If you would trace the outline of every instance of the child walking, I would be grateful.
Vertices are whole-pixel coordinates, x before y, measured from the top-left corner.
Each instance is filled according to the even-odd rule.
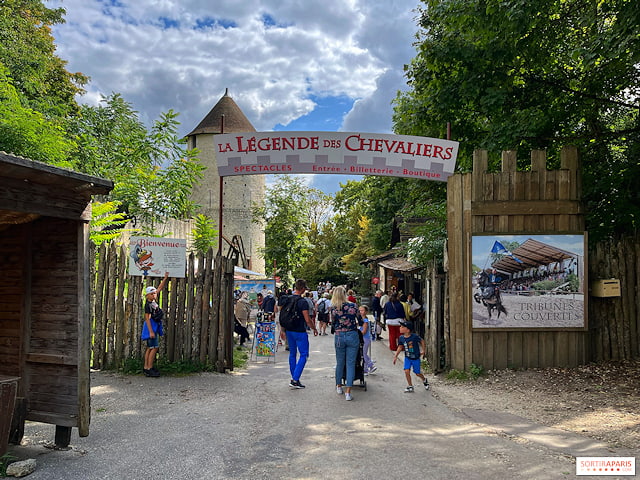
[[[412,384],[411,373],[411,369],[413,369],[414,374],[421,379],[426,390],[429,390],[429,384],[427,379],[421,372],[421,368],[420,361],[421,357],[425,355],[426,349],[424,340],[418,335],[413,332],[413,323],[409,321],[400,322],[400,335],[398,339],[398,346],[392,363],[396,365],[397,357],[403,349],[405,353],[404,370],[407,381],[407,386],[403,392],[410,393],[414,392],[414,388]]]

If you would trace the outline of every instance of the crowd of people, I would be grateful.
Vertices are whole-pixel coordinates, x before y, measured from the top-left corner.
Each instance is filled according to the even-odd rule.
[[[286,329],[280,324],[278,346],[284,346],[289,353],[290,380],[289,387],[296,389],[305,389],[301,379],[309,354],[309,335],[320,336],[333,335],[336,359],[335,374],[335,391],[349,401],[353,399],[352,390],[355,381],[357,361],[361,361],[363,375],[367,376],[376,372],[377,367],[371,356],[371,342],[383,340],[383,332],[387,332],[390,350],[395,353],[393,364],[401,352],[405,352],[404,368],[407,381],[405,392],[413,392],[411,369],[422,382],[426,389],[430,387],[420,368],[420,360],[425,354],[425,342],[416,334],[413,321],[419,318],[422,312],[422,306],[411,293],[406,295],[393,288],[388,292],[377,290],[369,305],[359,304],[355,291],[342,285],[334,286],[329,282],[322,282],[317,286],[315,294],[309,289],[305,280],[299,278],[292,289],[284,290],[276,299],[272,291],[261,292],[258,307],[266,318],[272,318],[279,323],[284,311],[295,312]],[[235,306],[236,328],[240,344],[244,346],[250,337],[246,327],[249,316],[246,292],[240,292]]]

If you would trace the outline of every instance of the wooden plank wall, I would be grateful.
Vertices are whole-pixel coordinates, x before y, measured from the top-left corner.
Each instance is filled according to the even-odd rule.
[[[79,412],[78,407],[78,363],[79,339],[78,332],[79,310],[78,283],[78,233],[76,221],[44,217],[31,223],[30,271],[30,311],[26,317],[23,331],[25,348],[25,365],[23,373],[27,390],[27,419],[71,427],[78,425]]]
[[[502,172],[487,173],[488,153],[482,149],[474,152],[473,173],[453,175],[448,181],[448,260],[449,294],[451,298],[460,298],[460,302],[449,302],[447,350],[447,364],[452,368],[465,370],[473,363],[488,369],[528,367],[572,366],[584,363],[588,360],[588,333],[579,331],[471,331],[471,245],[473,235],[490,233],[503,234],[575,233],[584,231],[584,218],[581,200],[581,180],[579,174],[577,149],[568,146],[561,151],[561,170],[553,171],[546,170],[546,155],[544,151],[531,151],[531,171],[516,171],[516,152],[508,151],[502,153]]]
[[[2,282],[0,282],[0,374],[8,376],[21,377],[21,358],[23,350],[21,336],[21,324],[24,296],[24,277],[26,238],[26,229],[24,225],[6,226],[0,230],[0,268],[2,272]],[[17,395],[21,396],[20,390]]]
[[[589,304],[589,328],[592,357],[593,361],[623,360],[640,358],[640,288],[638,284],[640,280],[640,234],[599,243],[590,249],[589,268],[591,279],[606,279],[615,278],[620,280],[621,295],[616,297],[591,297]]]
[[[219,373],[233,368],[233,264],[230,259],[215,255],[210,250],[207,255],[191,256],[187,259],[186,278],[170,278],[166,287],[160,294],[158,300],[165,313],[164,328],[165,334],[160,341],[160,356],[170,362],[185,361],[197,361],[214,365]],[[145,281],[141,276],[128,276],[128,258],[126,249],[113,244],[102,244],[98,251],[98,267],[95,273],[95,285],[93,298],[94,328],[92,355],[92,365],[95,369],[120,367],[127,358],[142,358],[146,346],[140,339],[143,318],[144,299],[142,293],[145,287],[159,284],[161,278],[155,277]],[[196,264],[200,266],[196,274]]]

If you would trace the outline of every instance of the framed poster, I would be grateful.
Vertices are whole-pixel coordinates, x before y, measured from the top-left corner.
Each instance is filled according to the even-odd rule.
[[[255,279],[251,280],[247,279],[238,279],[234,280],[234,294],[237,299],[242,292],[247,292],[249,301],[253,310],[257,310],[259,307],[259,303],[258,294],[261,293],[263,298],[270,290],[274,294],[276,290],[275,285],[275,280],[271,278],[264,278],[262,279]]]
[[[173,278],[184,278],[186,273],[186,239],[178,239],[154,237],[130,237],[129,260],[129,275],[133,276],[156,277],[160,277],[164,276],[165,272],[169,272],[169,276]]]
[[[546,235],[480,235],[472,237],[472,276],[470,280],[472,291],[472,329],[486,329],[586,329],[586,280],[585,245],[586,239],[584,234],[570,234],[562,235],[550,234]]]

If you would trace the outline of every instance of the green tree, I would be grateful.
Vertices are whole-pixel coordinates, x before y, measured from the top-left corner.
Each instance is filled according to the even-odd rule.
[[[355,245],[351,251],[343,257],[342,261],[350,279],[359,293],[366,294],[370,294],[370,270],[359,263],[374,254],[375,250],[371,242],[370,227],[370,221],[367,217],[363,216],[357,221],[358,228]]]
[[[58,123],[47,119],[43,114],[23,106],[8,71],[0,61],[0,150],[59,166],[68,166],[66,161],[75,144],[67,137],[65,132]]]
[[[121,202],[123,211],[140,220],[151,230],[159,218],[189,219],[196,207],[190,199],[192,186],[202,177],[203,168],[196,156],[198,150],[186,150],[185,141],[177,137],[178,114],[170,110],[155,121],[151,131],[144,126],[131,106],[118,93],[104,98],[100,107],[82,106],[80,115],[70,120],[70,132],[77,138],[78,148],[72,158],[75,168],[83,173],[113,179],[115,186],[109,198]]]
[[[293,279],[293,274],[298,271],[309,257],[311,247],[309,240],[311,207],[309,201],[309,189],[299,177],[280,175],[276,177],[276,183],[267,189],[264,205],[253,205],[253,214],[255,219],[265,219],[265,243],[264,256],[266,265],[275,265],[276,272],[286,283],[291,284]]]
[[[635,1],[547,0],[518,1],[478,0],[423,0],[419,18],[418,53],[406,70],[410,90],[397,95],[394,118],[397,133],[444,137],[447,122],[451,122],[454,139],[461,141],[459,168],[467,172],[471,166],[471,151],[476,148],[490,148],[494,166],[499,162],[498,152],[503,149],[518,149],[521,168],[526,166],[530,148],[545,148],[556,163],[558,149],[567,143],[579,146],[583,163],[585,198],[588,204],[588,223],[592,239],[637,229],[640,212],[640,194],[634,186],[640,171],[638,159],[640,134],[638,99],[640,95],[640,12]]]
[[[214,248],[217,244],[219,231],[215,227],[215,223],[207,216],[203,214],[198,214],[195,218],[196,224],[191,234],[193,242],[192,245],[193,245],[192,249],[194,253],[206,254],[210,248]]]
[[[126,215],[117,211],[119,205],[118,202],[107,202],[103,203],[98,201],[92,202],[92,218],[90,226],[90,239],[97,245],[113,240],[120,236],[128,220]],[[127,229],[126,231],[134,233],[137,229]]]
[[[77,112],[78,106],[74,96],[83,92],[82,88],[89,79],[81,73],[71,73],[66,70],[66,63],[55,54],[55,45],[50,26],[64,22],[63,16],[65,12],[64,8],[48,9],[41,0],[3,0],[0,4],[0,60],[8,69],[14,81],[14,85],[24,105],[42,114],[49,120],[62,119]]]

